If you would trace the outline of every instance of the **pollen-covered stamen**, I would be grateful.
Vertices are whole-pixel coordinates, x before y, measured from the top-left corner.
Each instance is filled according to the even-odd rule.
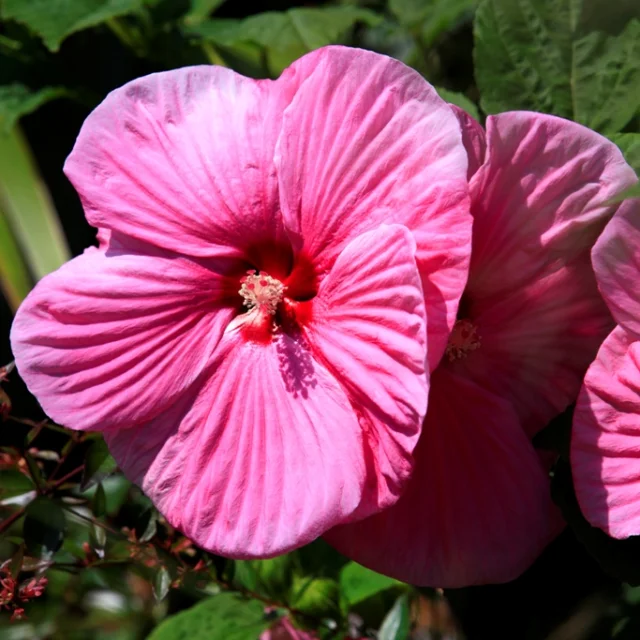
[[[453,361],[467,357],[469,352],[477,350],[481,345],[480,336],[477,335],[477,328],[469,320],[463,319],[456,322],[449,338],[448,344],[446,348],[446,353],[450,361]]]
[[[241,280],[241,286],[239,293],[244,299],[244,305],[250,310],[258,308],[273,316],[278,306],[282,300],[284,295],[285,287],[281,282],[262,271],[258,273],[254,270],[249,270],[246,275]]]

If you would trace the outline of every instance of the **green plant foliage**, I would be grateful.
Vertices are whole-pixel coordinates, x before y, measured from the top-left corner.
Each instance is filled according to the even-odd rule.
[[[603,12],[609,9],[600,2],[569,0],[483,0],[478,9],[475,22],[475,51],[476,77],[481,94],[481,106],[488,113],[517,109],[527,109],[545,112],[572,119],[605,133],[614,133],[621,130],[637,113],[640,99],[640,23],[631,20],[625,28],[610,34],[598,31],[593,5],[598,3]],[[640,4],[635,11],[640,18]]]
[[[18,127],[14,127],[8,135],[0,135],[0,207],[33,276],[37,279],[56,269],[71,257],[54,207],[47,189],[40,177],[28,145]]]
[[[438,93],[442,99],[463,109],[476,120],[480,120],[480,115],[477,106],[463,94],[451,91],[441,88],[437,88]]]
[[[32,555],[47,558],[52,556],[62,545],[66,528],[66,519],[62,508],[54,501],[45,497],[39,497],[30,503],[26,509],[23,527],[23,535],[26,546]]]
[[[271,624],[265,618],[263,605],[255,600],[245,599],[236,594],[228,593],[220,593],[178,614],[168,618],[149,635],[148,640],[254,640]]]
[[[232,46],[249,43],[257,44],[264,49],[269,73],[275,76],[297,58],[317,48],[340,41],[343,36],[358,23],[374,25],[380,21],[380,16],[368,10],[350,6],[338,6],[321,8],[301,8],[291,9],[285,12],[267,12],[254,15],[242,20],[210,20],[197,25],[184,28],[186,33],[197,36],[210,43],[221,46]]]
[[[610,136],[610,138],[621,150],[626,160],[634,169],[637,175],[640,176],[640,133],[624,133]]]
[[[396,586],[403,585],[403,583],[373,571],[354,562],[350,562],[343,567],[340,573],[340,585],[341,591],[349,605],[355,605],[380,592]]]
[[[43,105],[52,100],[71,95],[68,90],[62,87],[47,87],[34,91],[19,83],[0,86],[0,134],[8,134],[21,117],[33,112]]]
[[[129,14],[142,8],[143,0],[4,0],[0,5],[2,18],[6,20],[12,19],[26,26],[34,33],[41,37],[47,47],[53,52],[57,51],[65,38],[78,31],[98,25],[108,20]]]
[[[476,0],[389,0],[389,9],[397,18],[399,22],[416,32],[427,46],[431,46],[436,41],[438,37],[452,28],[463,18],[471,14],[476,4]]]
[[[271,559],[248,561],[236,561],[235,566],[234,580],[250,591],[277,598],[286,598],[292,582],[293,576],[295,554],[291,553],[279,556]]]
[[[84,490],[93,484],[102,480],[112,473],[118,467],[115,461],[111,456],[105,442],[100,438],[92,443],[87,451],[81,486]]]
[[[185,23],[190,24],[197,24],[205,19],[227,0],[191,0],[191,7],[185,18]]]
[[[23,495],[35,489],[35,486],[30,477],[14,469],[0,469],[0,501],[17,496]]]
[[[406,640],[408,636],[410,627],[410,614],[409,609],[408,596],[405,594],[398,598],[392,608],[383,621],[378,634],[378,640]]]
[[[292,590],[291,605],[293,609],[305,615],[317,618],[340,618],[340,589],[337,582],[328,578],[299,577],[295,579]]]
[[[5,297],[11,308],[15,311],[31,289],[33,284],[28,268],[6,216],[0,211],[0,286]]]

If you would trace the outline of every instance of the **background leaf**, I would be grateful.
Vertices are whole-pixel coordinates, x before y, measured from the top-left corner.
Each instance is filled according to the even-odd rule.
[[[0,501],[13,497],[23,495],[35,489],[35,485],[29,477],[17,470],[11,469],[0,469]]]
[[[0,207],[33,275],[37,279],[56,269],[71,257],[54,207],[47,189],[40,177],[27,143],[18,127],[14,127],[8,135],[0,135]]]
[[[110,19],[125,15],[140,9],[142,5],[142,0],[4,0],[0,5],[2,18],[6,20],[12,19],[23,24],[42,38],[46,46],[52,51],[57,51],[65,38],[73,33],[102,23]]]
[[[442,99],[463,109],[476,120],[480,121],[480,115],[477,106],[463,94],[436,87],[438,93]]]
[[[30,114],[43,105],[52,100],[63,97],[68,97],[72,94],[64,87],[46,87],[39,90],[33,91],[24,85],[17,83],[0,86],[0,134],[9,132],[22,116]]]
[[[111,456],[107,446],[103,439],[101,438],[92,442],[86,454],[85,463],[81,485],[82,489],[86,489],[94,483],[102,480],[112,473],[118,467],[115,461]]]
[[[271,623],[265,619],[262,604],[254,600],[244,599],[236,594],[228,593],[221,593],[206,600],[176,615],[169,617],[150,634],[147,640],[255,640]]]
[[[611,135],[610,138],[621,150],[627,162],[631,165],[638,176],[640,177],[640,133],[624,133]]]
[[[28,505],[26,509],[23,527],[23,533],[26,546],[32,555],[48,557],[58,550],[62,544],[66,527],[66,520],[64,512],[57,503],[46,497],[39,497]]]
[[[476,78],[481,94],[481,106],[488,113],[519,109],[530,109],[573,119],[604,133],[613,133],[622,129],[638,111],[640,95],[640,66],[635,63],[640,56],[640,42],[637,22],[633,21],[620,28],[615,24],[606,25],[615,31],[609,34],[600,30],[599,13],[611,12],[609,5],[598,0],[483,0],[477,10],[475,22],[475,48]],[[640,3],[630,9],[640,18]]]
[[[350,562],[343,567],[340,576],[340,586],[342,594],[350,605],[355,605],[380,592],[404,584],[394,579],[375,572],[354,562]]]

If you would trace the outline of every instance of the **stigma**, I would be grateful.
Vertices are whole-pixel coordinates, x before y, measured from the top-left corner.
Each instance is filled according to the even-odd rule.
[[[241,288],[238,292],[243,299],[243,305],[250,310],[257,309],[269,315],[275,315],[278,305],[282,302],[286,287],[278,280],[274,278],[264,271],[258,273],[254,270],[249,270],[245,276],[240,280],[241,284]]]
[[[468,357],[469,352],[477,350],[481,345],[480,337],[477,333],[477,328],[473,323],[465,319],[456,321],[450,336],[446,351],[449,361],[454,361]]]

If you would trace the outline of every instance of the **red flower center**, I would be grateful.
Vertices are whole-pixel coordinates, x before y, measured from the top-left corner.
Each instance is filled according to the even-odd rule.
[[[453,361],[467,357],[469,352],[477,350],[481,345],[480,336],[477,335],[477,327],[467,319],[463,319],[456,322],[450,336],[446,351],[449,361]]]

